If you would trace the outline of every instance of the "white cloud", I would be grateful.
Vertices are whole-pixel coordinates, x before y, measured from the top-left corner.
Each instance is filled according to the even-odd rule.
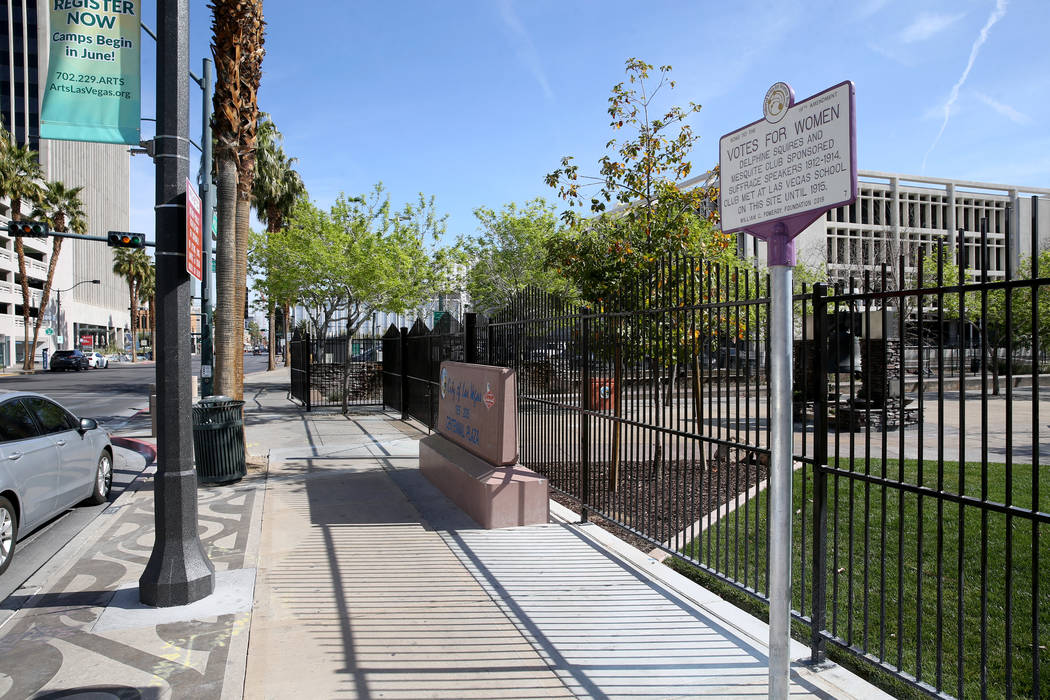
[[[869,49],[878,54],[901,65],[910,66],[911,62],[907,60],[896,51],[891,48],[871,42],[867,45]]]
[[[912,43],[925,40],[939,33],[963,17],[965,14],[949,15],[943,15],[928,13],[920,13],[912,23],[901,32],[900,39],[903,43]]]
[[[541,64],[540,58],[537,52],[529,34],[515,12],[511,0],[503,0],[499,3],[501,19],[517,40],[518,46],[517,51],[519,59],[530,72],[539,84],[548,99],[554,99],[554,95]]]
[[[1002,103],[983,93],[977,92],[976,97],[994,110],[1014,123],[1023,125],[1031,123],[1032,119],[1027,115],[1020,112],[1009,105]]]
[[[996,7],[989,16],[973,44],[967,64],[962,74],[952,89],[948,99],[943,107],[944,120],[938,133],[923,159],[921,172],[924,173],[928,158],[939,141],[946,128],[959,94],[960,89],[965,82],[974,64],[980,49],[984,45],[991,28],[1006,14],[1007,0],[996,0]]]

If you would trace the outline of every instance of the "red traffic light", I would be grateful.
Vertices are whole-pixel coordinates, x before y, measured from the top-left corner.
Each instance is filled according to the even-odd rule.
[[[108,245],[112,247],[141,248],[145,247],[145,238],[143,234],[138,233],[109,231],[108,234]]]

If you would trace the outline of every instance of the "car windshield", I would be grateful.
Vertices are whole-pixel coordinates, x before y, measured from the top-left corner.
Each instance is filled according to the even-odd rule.
[[[70,357],[74,355],[74,351],[70,350],[61,350],[54,353],[53,357]]]

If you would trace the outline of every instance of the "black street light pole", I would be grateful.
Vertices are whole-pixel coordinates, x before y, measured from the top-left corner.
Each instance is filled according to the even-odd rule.
[[[189,171],[188,0],[158,0],[156,80],[157,134],[155,138],[156,187],[156,253],[157,345],[164,350],[156,353],[158,428],[158,466],[155,478],[155,543],[139,583],[141,603],[161,607],[190,604],[211,594],[214,588],[214,568],[200,542],[197,520],[197,481],[193,463],[190,388],[190,278],[186,268],[185,231],[185,189]]]
[[[64,338],[65,325],[62,320],[61,313],[61,294],[64,292],[68,292],[84,284],[100,284],[100,280],[83,280],[66,289],[56,289],[56,322],[59,326],[60,336]],[[72,348],[72,341],[69,342]]]

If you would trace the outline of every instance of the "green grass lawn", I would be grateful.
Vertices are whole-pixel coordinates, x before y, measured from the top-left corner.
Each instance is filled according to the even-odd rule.
[[[989,697],[1007,697],[1020,697],[1043,696],[1050,696],[1050,524],[960,504],[834,474],[828,477],[827,629],[860,652],[872,655],[949,694],[980,698],[983,684]],[[1014,465],[1009,476],[1005,464],[989,464],[984,475],[981,463],[945,463],[940,471],[936,463],[908,460],[887,462],[855,460],[853,470],[931,489],[1004,503],[1029,510],[1037,487],[1040,512],[1050,513],[1050,466],[1041,466],[1036,483],[1031,465]],[[766,540],[764,534],[767,502],[764,491],[745,510],[736,510],[683,550],[687,555],[721,571],[750,571],[748,584],[765,593]],[[793,608],[811,615],[813,474],[808,467],[793,476],[794,515]],[[1037,621],[1033,635],[1033,584],[1038,582]],[[1033,556],[1033,527],[1038,529],[1038,551]],[[1033,676],[1033,661],[1038,656],[1038,681]],[[758,586],[754,576],[756,561],[759,565]],[[806,541],[800,536],[805,517]]]

